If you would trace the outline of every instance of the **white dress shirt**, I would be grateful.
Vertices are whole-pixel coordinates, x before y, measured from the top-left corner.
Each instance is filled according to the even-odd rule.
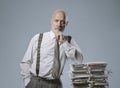
[[[55,33],[54,35],[53,31],[49,31],[51,32],[46,32],[43,34],[42,43],[41,41],[40,56],[40,61],[39,76],[45,78],[49,79],[53,79],[52,74],[53,63],[54,57],[54,48],[56,39],[55,37]],[[21,74],[25,83],[25,87],[28,84],[32,75],[36,75],[36,66],[37,52],[38,40],[39,34],[36,34],[31,40],[28,47],[26,52],[23,58],[21,63],[20,64],[21,70]],[[67,58],[70,58],[74,60],[75,62],[80,63],[82,62],[83,58],[83,56],[80,49],[73,38],[71,39],[71,43],[68,43],[68,41],[66,41],[62,44],[60,46],[60,62],[61,64],[60,71],[59,75],[61,75]]]

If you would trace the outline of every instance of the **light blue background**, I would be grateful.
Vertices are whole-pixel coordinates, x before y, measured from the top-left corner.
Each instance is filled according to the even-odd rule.
[[[108,69],[110,69],[113,71],[112,76],[109,76],[109,80],[110,88],[117,88],[119,87],[120,79],[120,66],[119,68],[120,60],[120,0],[0,0],[0,88],[24,88],[24,86],[20,73],[20,68],[19,64],[23,57],[28,45],[30,40],[36,33],[49,31],[51,26],[50,23],[50,19],[53,11],[57,9],[61,9],[65,10],[68,14],[69,22],[69,24],[66,29],[65,34],[68,34],[73,36],[79,45],[84,55],[84,62],[95,61],[104,61],[108,63]],[[62,76],[64,88],[70,88],[71,86],[70,79],[68,74],[69,68],[69,62],[68,61],[64,70],[64,75]]]

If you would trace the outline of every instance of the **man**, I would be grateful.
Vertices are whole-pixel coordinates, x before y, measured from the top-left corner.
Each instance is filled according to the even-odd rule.
[[[65,35],[63,35],[65,28],[68,23],[66,20],[66,13],[62,10],[56,10],[53,14],[51,18],[51,22],[52,28],[50,32],[47,32],[43,33],[43,35],[41,39],[41,44],[42,45],[38,44],[39,40],[39,34],[35,35],[31,40],[27,50],[22,61],[20,65],[21,67],[21,74],[23,78],[25,85],[26,88],[62,88],[62,83],[61,85],[60,77],[62,73],[65,63],[67,58],[70,58],[74,60],[75,62],[80,63],[82,62],[83,58],[83,56],[80,49],[73,38],[69,37],[69,42],[65,37]],[[57,49],[58,50],[56,54],[55,52],[55,48],[56,44],[59,46],[59,50]],[[39,56],[40,58],[36,57],[38,56],[38,48],[40,51]],[[36,71],[37,66],[38,66],[38,74]],[[57,68],[57,71],[53,69]],[[37,59],[41,59],[39,60],[37,62]],[[40,45],[39,49],[38,46],[38,45]],[[57,75],[54,74],[57,72]],[[38,65],[36,66],[36,64],[40,64]],[[58,42],[58,45],[57,43],[55,42]],[[57,57],[55,57],[56,55]],[[60,54],[57,54],[58,53]],[[57,59],[58,58],[58,61]]]

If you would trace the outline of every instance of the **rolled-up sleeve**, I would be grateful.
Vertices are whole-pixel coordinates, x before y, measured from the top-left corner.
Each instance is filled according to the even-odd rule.
[[[78,45],[72,37],[70,44],[68,41],[67,41],[63,43],[63,47],[65,51],[65,53],[68,59],[69,58],[70,58],[74,60],[76,64],[77,63],[79,63],[77,64],[82,63],[83,59],[83,55],[81,50]]]

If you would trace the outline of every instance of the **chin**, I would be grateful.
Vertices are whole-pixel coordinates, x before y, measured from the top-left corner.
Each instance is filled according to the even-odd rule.
[[[63,32],[65,30],[63,29],[59,29],[59,31]]]

